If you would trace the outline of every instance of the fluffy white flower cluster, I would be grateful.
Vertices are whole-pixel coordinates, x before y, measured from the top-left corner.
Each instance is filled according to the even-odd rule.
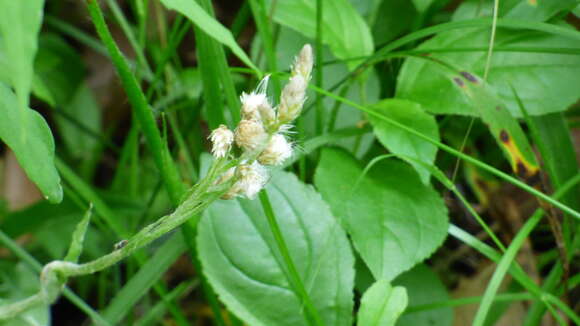
[[[233,185],[222,198],[229,199],[239,196],[243,196],[252,199],[266,184],[268,177],[268,172],[264,166],[280,165],[292,155],[293,147],[284,134],[291,126],[290,124],[299,116],[306,98],[306,90],[310,77],[313,65],[312,49],[310,45],[305,45],[295,60],[289,81],[282,91],[278,108],[273,108],[266,95],[267,77],[261,82],[256,91],[247,94],[243,92],[240,98],[242,104],[241,109],[242,118],[234,133],[222,124],[210,134],[210,139],[213,144],[212,152],[215,158],[229,157],[234,142],[242,150],[239,158],[241,162],[238,166],[230,169],[221,176],[219,183],[235,178]]]

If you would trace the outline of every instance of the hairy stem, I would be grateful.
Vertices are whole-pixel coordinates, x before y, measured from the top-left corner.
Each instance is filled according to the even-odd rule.
[[[0,321],[10,319],[29,309],[42,304],[51,304],[58,298],[66,282],[69,277],[91,274],[106,269],[132,254],[136,251],[178,227],[192,217],[198,218],[203,210],[227,191],[233,181],[229,181],[218,185],[214,185],[215,180],[233,163],[223,159],[215,161],[205,178],[192,188],[186,198],[173,213],[162,217],[145,227],[110,253],[92,261],[81,264],[65,261],[53,261],[44,266],[41,273],[41,287],[38,293],[26,298],[4,306],[0,306]]]

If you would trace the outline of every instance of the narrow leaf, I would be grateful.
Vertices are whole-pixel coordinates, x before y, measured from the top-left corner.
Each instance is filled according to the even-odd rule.
[[[77,262],[82,252],[86,231],[87,231],[92,214],[93,209],[93,205],[91,203],[88,209],[84,216],[78,224],[75,229],[73,233],[71,243],[68,251],[64,259],[66,261],[73,262]]]

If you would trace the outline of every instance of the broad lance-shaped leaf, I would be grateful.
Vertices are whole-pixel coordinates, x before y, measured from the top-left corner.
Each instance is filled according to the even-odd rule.
[[[10,84],[14,89],[18,98],[19,118],[25,124],[28,116],[25,112],[28,108],[29,104],[29,95],[31,90],[32,84],[34,60],[37,49],[37,37],[42,23],[44,0],[28,0],[24,1],[4,0],[0,0],[0,39],[3,43],[3,60],[5,64],[4,68],[8,70],[7,76],[10,80]],[[27,133],[29,128],[18,130],[22,137]]]
[[[323,0],[322,34],[323,42],[328,45],[335,56],[339,59],[348,59],[368,56],[373,53],[374,45],[370,29],[364,20],[348,0]],[[269,7],[274,6],[274,14],[273,19],[278,23],[297,31],[310,38],[316,38],[316,0],[268,0]],[[360,61],[347,61],[348,68],[354,69],[362,60]]]
[[[536,183],[539,173],[539,169],[533,152],[525,134],[518,122],[498,99],[490,88],[484,82],[467,72],[461,72],[461,76],[457,76],[453,78],[457,88],[464,92],[468,98],[474,105],[480,117],[487,126],[510,162],[513,171],[520,177],[531,183]]]
[[[378,139],[389,151],[395,154],[415,159],[423,162],[428,165],[432,165],[435,160],[437,150],[436,146],[415,135],[411,134],[384,121],[374,116],[367,116],[374,127],[374,131]],[[438,127],[434,117],[424,111],[419,104],[411,101],[398,99],[387,99],[373,105],[372,107],[373,111],[398,122],[430,137],[435,140],[439,140],[439,136]],[[429,183],[430,172],[421,164],[413,160],[408,161],[417,171],[424,183]]]
[[[197,242],[201,261],[209,281],[227,307],[248,324],[253,326],[308,325],[303,305],[299,297],[292,291],[284,270],[285,266],[259,201],[241,200],[217,201],[205,213],[199,225]],[[272,206],[296,268],[313,303],[325,325],[351,325],[353,302],[354,272],[354,259],[348,240],[337,219],[333,217],[327,205],[312,187],[304,185],[293,174],[280,172],[274,174],[267,187]]]
[[[325,200],[329,203],[334,214],[341,219],[347,231],[351,235],[354,246],[376,279],[390,280],[427,258],[441,245],[447,234],[448,222],[447,211],[443,201],[435,190],[421,182],[416,172],[406,163],[393,159],[377,163],[366,176],[362,176],[363,169],[355,159],[345,151],[325,148],[322,152],[318,168],[315,175],[315,184]]]
[[[361,299],[361,306],[358,314],[358,318],[357,326],[394,326],[397,320],[406,308],[408,300],[406,289],[400,286],[392,287],[387,279],[383,279],[374,283],[364,294]]]
[[[537,32],[498,29],[495,47],[491,62],[491,67],[487,81],[499,98],[514,117],[522,116],[511,87],[515,88],[530,115],[538,115],[565,110],[579,99],[578,86],[580,82],[580,57],[572,52],[580,47],[580,41],[570,38]],[[489,29],[463,29],[439,34],[420,45],[418,49],[435,50],[443,49],[446,51],[429,53],[429,57],[436,60],[427,60],[423,58],[407,58],[398,77],[396,97],[415,101],[423,105],[427,111],[438,114],[478,115],[476,105],[467,95],[454,85],[453,78],[448,78],[449,69],[436,62],[441,61],[451,64],[459,70],[468,71],[481,79],[484,73],[489,37]],[[472,51],[463,51],[467,48],[478,48],[484,50]],[[508,46],[512,51],[501,51]],[[541,52],[545,48],[552,51]],[[449,52],[456,48],[457,52]]]
[[[195,0],[160,0],[169,9],[175,10],[184,15],[199,28],[219,42],[230,48],[237,57],[249,67],[258,72],[259,70],[253,63],[243,50],[237,43],[230,31],[209,15],[207,13]]]
[[[27,136],[24,138],[21,133],[22,125],[18,112],[18,102],[16,96],[7,86],[0,82],[0,138],[14,151],[19,163],[26,172],[29,178],[37,185],[48,200],[54,203],[58,203],[62,200],[63,192],[60,182],[60,178],[54,164],[54,140],[50,129],[48,125],[41,115],[37,112],[28,108],[24,111],[26,115],[27,123]]]

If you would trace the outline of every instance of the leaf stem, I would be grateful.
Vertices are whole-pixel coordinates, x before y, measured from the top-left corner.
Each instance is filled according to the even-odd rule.
[[[312,320],[308,319],[309,323],[320,326],[324,325],[306,290],[293,261],[288,248],[276,219],[275,215],[268,196],[265,189],[259,193],[259,198],[276,243],[288,270],[287,273],[288,280],[291,284],[296,294],[300,296]]]

